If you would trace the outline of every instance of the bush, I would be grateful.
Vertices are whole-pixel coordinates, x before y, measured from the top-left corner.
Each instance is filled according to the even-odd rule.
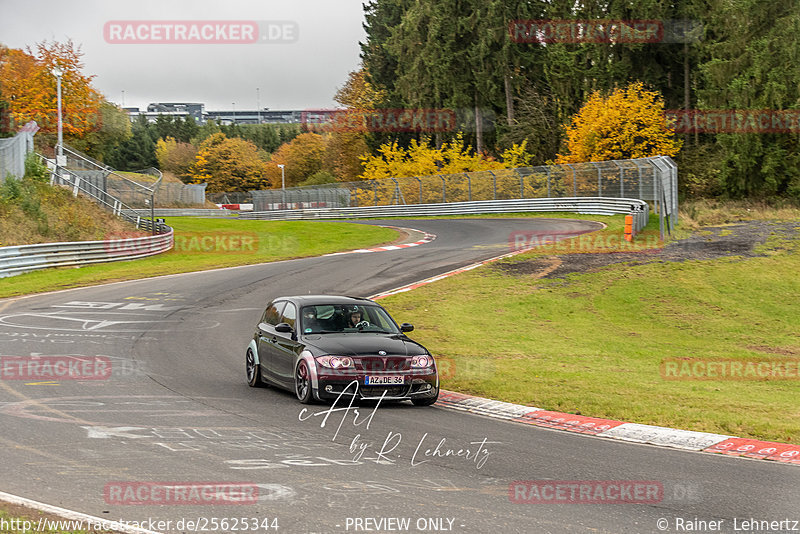
[[[25,165],[25,177],[38,182],[49,182],[49,172],[46,166],[35,153],[31,152],[26,156]]]
[[[702,144],[698,145],[686,145],[676,159],[679,171],[678,191],[680,199],[693,198],[708,198],[722,196],[724,188],[722,170],[724,155],[718,146],[710,144]]]

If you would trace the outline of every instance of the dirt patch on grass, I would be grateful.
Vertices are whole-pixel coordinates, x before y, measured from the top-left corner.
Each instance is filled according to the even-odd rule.
[[[800,233],[800,221],[794,222],[748,221],[740,224],[718,227],[707,227],[688,238],[670,243],[663,248],[631,252],[577,253],[535,257],[527,260],[496,263],[492,267],[507,274],[540,278],[558,279],[572,273],[591,272],[614,264],[625,263],[633,265],[660,262],[680,262],[690,260],[710,260],[728,257],[763,257],[769,255],[762,245],[767,244],[769,249],[777,251],[785,248],[783,242],[797,238]],[[555,268],[556,260],[560,262]],[[766,242],[771,238],[771,244]]]

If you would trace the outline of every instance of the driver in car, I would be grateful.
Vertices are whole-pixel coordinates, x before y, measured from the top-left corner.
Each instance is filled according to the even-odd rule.
[[[356,307],[350,314],[349,320],[348,327],[353,328],[358,328],[362,320],[362,314],[361,310]],[[363,326],[365,325],[360,325]]]

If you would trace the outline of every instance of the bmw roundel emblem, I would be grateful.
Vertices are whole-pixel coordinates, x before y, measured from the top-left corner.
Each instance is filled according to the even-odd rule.
[[[377,353],[381,356],[386,356],[387,352],[382,350]]]

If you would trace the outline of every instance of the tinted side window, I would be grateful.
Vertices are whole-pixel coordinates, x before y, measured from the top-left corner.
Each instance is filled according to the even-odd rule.
[[[266,310],[263,317],[263,322],[270,325],[277,325],[281,316],[281,312],[283,308],[286,303],[285,301],[277,301],[269,305]]]
[[[293,328],[295,328],[296,319],[297,317],[296,308],[293,303],[287,303],[282,315],[280,322],[289,324]]]

